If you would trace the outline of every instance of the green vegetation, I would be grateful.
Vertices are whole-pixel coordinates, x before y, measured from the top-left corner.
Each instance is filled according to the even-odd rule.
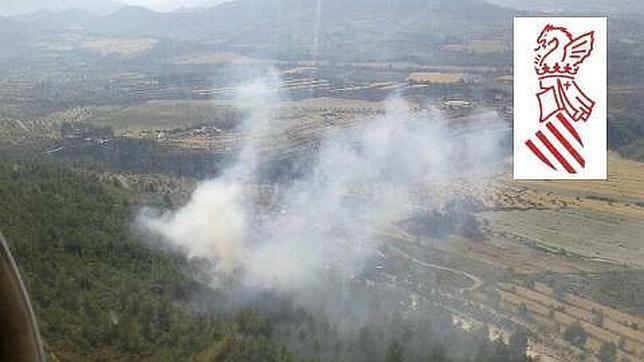
[[[401,345],[399,341],[393,340],[390,344],[387,350],[386,355],[385,361],[388,362],[402,362],[405,360],[403,354],[403,350]]]
[[[566,341],[579,348],[583,349],[585,345],[588,338],[588,334],[587,333],[580,324],[579,322],[575,322],[568,326],[564,332],[563,337]]]
[[[423,327],[412,332],[399,316],[390,314],[395,296],[378,298],[377,308],[369,307],[365,311],[376,318],[358,332],[339,333],[337,327],[323,316],[310,313],[296,306],[291,299],[265,293],[240,311],[222,294],[200,282],[198,261],[193,262],[180,255],[150,247],[133,232],[131,222],[139,207],[138,196],[131,191],[101,182],[95,171],[75,169],[49,159],[13,159],[5,157],[0,162],[0,228],[11,244],[12,250],[26,279],[49,355],[60,361],[111,361],[115,360],[158,361],[292,361],[308,358],[319,361],[425,360],[476,361],[525,361],[525,336],[516,336],[509,346],[498,340],[490,343],[486,329],[466,333],[454,327],[450,314],[437,308],[429,310],[429,316],[416,322]],[[349,288],[347,299],[337,304],[352,305],[368,292],[359,288]]]
[[[556,286],[556,291],[561,290],[563,295],[567,292],[569,287],[570,292],[574,294],[588,296],[599,303],[619,309],[640,316],[644,316],[644,288],[642,288],[644,281],[644,272],[639,270],[630,270],[626,271],[611,271],[597,274],[591,273],[568,275],[544,275],[541,280],[547,284]],[[633,321],[632,329],[637,330],[638,324]]]
[[[28,284],[48,352],[63,361],[140,360],[186,360],[216,341],[227,344],[230,337],[240,323],[227,323],[213,314],[198,313],[178,305],[187,302],[190,293],[207,292],[214,301],[219,297],[197,282],[190,275],[188,262],[182,257],[151,249],[132,237],[130,224],[135,207],[133,195],[101,184],[96,177],[39,161],[31,162],[0,162],[0,228],[8,239]],[[278,349],[271,345],[270,336],[245,338],[243,345],[252,344],[257,338],[262,348]],[[225,357],[242,347],[233,344],[217,355]],[[244,319],[243,325],[250,324],[253,316]]]
[[[601,346],[597,354],[597,357],[600,362],[616,362],[617,348],[614,343],[608,343],[604,342]]]
[[[448,362],[449,360],[447,357],[445,348],[443,345],[439,344],[434,344],[431,348],[428,357],[427,361],[430,362]]]
[[[200,151],[186,150],[164,147],[153,141],[124,138],[115,138],[106,145],[84,144],[68,144],[65,149],[54,154],[59,158],[74,167],[81,168],[90,168],[96,170],[107,169],[117,171],[148,174],[161,174],[178,177],[192,177],[201,179],[214,176],[218,174],[227,160],[227,156],[214,154],[207,151]]]

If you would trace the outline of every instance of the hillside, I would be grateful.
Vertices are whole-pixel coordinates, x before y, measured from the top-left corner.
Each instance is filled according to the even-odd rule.
[[[508,26],[513,12],[480,0],[432,1],[406,0],[402,1],[364,0],[349,2],[336,0],[318,1],[314,0],[238,0],[197,11],[163,13],[136,6],[125,7],[107,16],[99,17],[82,11],[44,12],[11,18],[35,29],[66,31],[73,25],[82,25],[84,35],[119,37],[147,37],[184,42],[201,42],[205,49],[225,49],[242,52],[262,58],[268,57],[285,59],[318,58],[345,60],[418,60],[426,62],[441,56],[438,51],[442,43],[462,42],[468,39],[492,40],[509,38]],[[474,61],[484,61],[485,57],[475,57]]]
[[[10,244],[27,283],[49,356],[52,360],[67,361],[132,360],[168,361],[188,360],[201,350],[236,330],[237,326],[231,319],[187,308],[189,298],[202,290],[213,302],[222,301],[220,297],[192,278],[191,267],[184,257],[150,248],[133,237],[129,226],[134,210],[133,195],[124,190],[101,184],[95,177],[84,175],[41,161],[31,162],[0,162],[0,228]],[[265,339],[259,349],[269,355],[278,348]],[[230,348],[230,353],[236,353],[241,344]]]
[[[540,0],[489,0],[492,3],[519,9],[523,9],[545,11],[590,11],[614,14],[631,12],[644,13],[644,4],[638,0],[622,0],[618,1],[602,0],[575,0],[562,2],[558,1]]]
[[[23,37],[23,30],[21,26],[15,22],[8,19],[0,16],[0,46],[7,45],[13,45],[19,40]]]
[[[353,360],[379,360],[394,353],[402,359],[403,353],[433,362],[443,361],[445,355],[453,356],[452,361],[488,360],[525,362],[525,344],[511,342],[509,346],[501,340],[489,341],[483,328],[466,332],[452,325],[452,318],[443,310],[432,306],[418,322],[422,329],[408,331],[400,315],[400,297],[350,287],[337,302],[348,307],[367,294],[379,295],[379,303],[366,309],[373,317],[360,331],[339,334],[336,326],[323,316],[303,309],[287,296],[279,296],[266,291],[255,301],[244,301],[253,291],[215,290],[205,279],[200,260],[189,261],[183,256],[163,248],[153,248],[132,230],[131,223],[140,201],[137,194],[116,182],[101,179],[91,172],[71,169],[47,159],[4,158],[0,159],[0,228],[8,241],[28,287],[49,359],[59,361],[224,361],[235,362],[256,361],[279,362],[314,359],[320,361]]]

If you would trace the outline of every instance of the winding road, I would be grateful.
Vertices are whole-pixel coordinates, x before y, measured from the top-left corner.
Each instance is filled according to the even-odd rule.
[[[456,269],[431,263],[426,262],[421,260],[406,253],[396,247],[391,246],[393,250],[402,257],[407,259],[418,265],[425,267],[453,273],[466,277],[472,281],[472,285],[459,289],[460,293],[466,292],[470,292],[475,290],[482,286],[482,280],[478,277],[474,275],[463,270]]]
[[[461,294],[465,292],[470,292],[475,290],[482,286],[483,282],[479,277],[463,270],[448,267],[424,261],[412,256],[393,245],[389,245],[398,255],[409,260],[415,264],[425,267],[448,272],[463,276],[472,281],[470,286],[458,289]],[[396,232],[394,233],[380,231],[379,234],[388,238],[391,238],[410,243],[413,243],[413,238],[408,233],[396,226],[394,226]]]

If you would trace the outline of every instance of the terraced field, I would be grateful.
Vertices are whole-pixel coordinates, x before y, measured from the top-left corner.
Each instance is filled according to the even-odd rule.
[[[527,245],[562,255],[568,254],[588,260],[603,261],[613,265],[640,268],[644,266],[644,164],[609,155],[609,177],[607,181],[551,181],[515,182],[507,178],[497,190],[500,195],[493,200],[491,209],[479,213],[480,220],[494,239],[504,238],[517,241]]]
[[[641,238],[644,233],[644,224],[641,219],[592,210],[572,208],[557,209],[487,212],[480,215],[489,223],[489,228],[495,232],[511,235],[522,239],[529,240],[541,246],[563,253],[570,252],[587,258],[603,260],[636,267],[644,267],[644,242]]]
[[[639,162],[624,159],[614,154],[609,154],[608,163],[608,179],[605,181],[572,181],[568,180],[546,181],[525,181],[517,182],[517,184],[531,188],[555,193],[565,195],[572,195],[582,197],[603,197],[608,200],[629,202],[644,201],[644,164]]]
[[[516,309],[525,307],[529,313],[528,318],[532,319],[543,328],[557,334],[577,321],[587,333],[589,337],[584,347],[587,351],[596,352],[603,343],[613,343],[619,348],[621,356],[635,360],[644,360],[644,332],[639,329],[643,319],[571,294],[565,294],[558,297],[554,290],[543,284],[537,282],[532,289],[512,283],[500,283],[500,292],[503,303],[508,307]]]

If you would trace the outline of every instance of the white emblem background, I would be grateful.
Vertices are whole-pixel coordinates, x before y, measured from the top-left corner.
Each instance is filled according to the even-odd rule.
[[[607,131],[606,120],[607,34],[605,17],[514,17],[514,102],[513,106],[514,120],[514,179],[606,179]],[[572,122],[584,143],[582,154],[586,161],[586,166],[575,174],[570,174],[560,166],[557,170],[552,170],[537,158],[525,145],[525,141],[534,137],[535,132],[542,128],[539,119],[540,110],[536,95],[540,91],[538,77],[534,68],[534,61],[536,41],[542,30],[547,24],[566,27],[575,38],[590,31],[595,31],[595,39],[592,53],[580,66],[576,79],[583,92],[596,103],[591,115],[587,121]],[[566,157],[572,163],[574,159]]]

